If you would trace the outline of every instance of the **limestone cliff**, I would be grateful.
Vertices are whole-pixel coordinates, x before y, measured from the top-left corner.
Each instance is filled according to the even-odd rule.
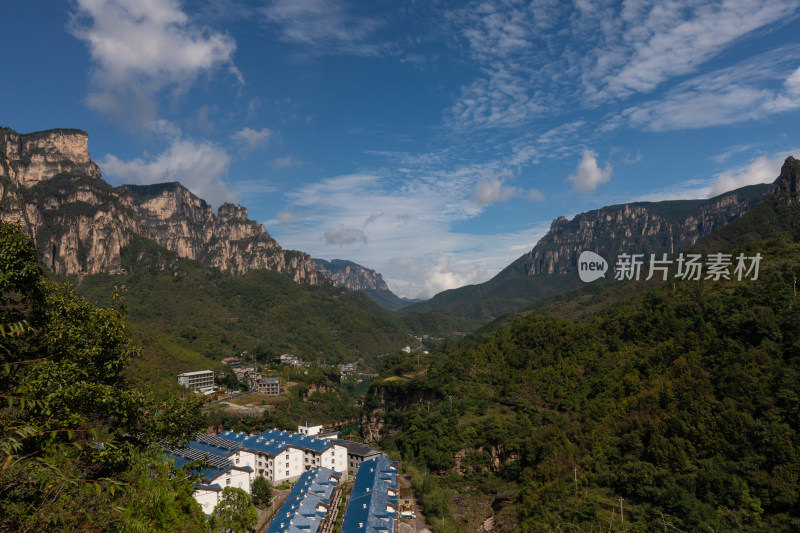
[[[120,253],[134,234],[147,237],[182,257],[193,259],[238,275],[254,269],[264,268],[284,274],[301,283],[315,285],[324,281],[308,254],[282,249],[260,224],[248,219],[245,207],[223,204],[215,215],[209,205],[178,183],[137,186],[130,185],[114,188],[102,180],[99,168],[89,157],[87,133],[79,130],[51,130],[23,135],[3,127],[0,131],[0,198],[2,202],[1,221],[19,221],[24,231],[33,238],[43,264],[56,273],[65,274],[120,273],[121,267]]]
[[[359,291],[374,290],[388,291],[389,290],[380,273],[349,261],[337,259],[330,261],[314,258],[313,260],[317,269],[337,286]]]
[[[611,206],[579,214],[570,221],[561,216],[552,222],[550,230],[536,245],[532,250],[519,259],[526,275],[547,274],[563,274],[573,269],[581,252],[585,250],[591,250],[612,261],[619,253],[674,254],[691,246],[699,240],[726,225],[769,197],[773,187],[769,185],[757,185],[740,189],[706,200],[687,200],[656,202],[641,202]]]
[[[613,265],[619,253],[644,254],[647,260],[650,254],[673,254],[688,248],[699,240],[720,229],[769,198],[776,185],[764,184],[744,187],[707,200],[679,200],[656,202],[639,202],[609,206],[576,215],[571,221],[562,216],[553,221],[549,232],[527,253],[520,257],[489,281],[443,292],[426,301],[403,308],[401,313],[438,311],[479,320],[489,320],[517,309],[522,309],[546,298],[577,288],[583,284],[575,273],[578,256],[587,249],[601,255]]]

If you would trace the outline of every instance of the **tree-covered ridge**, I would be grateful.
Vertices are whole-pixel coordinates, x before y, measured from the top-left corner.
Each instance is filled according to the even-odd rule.
[[[128,342],[123,313],[118,307],[98,308],[67,287],[48,281],[43,270],[36,262],[36,251],[15,225],[0,224],[0,401],[0,529],[11,531],[206,531],[205,518],[192,497],[192,481],[185,475],[163,462],[160,444],[180,444],[197,432],[201,423],[199,404],[191,400],[158,402],[142,391],[131,387],[122,374],[126,366],[140,355]]]
[[[85,277],[77,289],[93,301],[105,305],[114,287],[121,287],[130,320],[147,342],[145,357],[149,365],[167,372],[152,378],[175,381],[173,376],[188,369],[179,367],[179,360],[190,361],[189,353],[216,361],[247,351],[265,362],[283,353],[292,353],[305,360],[332,363],[372,356],[407,345],[411,337],[401,329],[395,316],[372,302],[363,294],[329,286],[304,287],[279,274],[265,270],[255,270],[241,276],[235,276],[178,256],[147,239],[135,237],[121,252],[122,264],[127,273],[120,275],[99,274]],[[150,375],[148,368],[139,366],[144,375]]]
[[[623,498],[625,528],[639,532],[673,527],[685,531],[787,531],[800,529],[800,302],[793,287],[800,268],[800,232],[767,241],[751,242],[742,251],[749,255],[758,251],[765,257],[758,280],[735,282],[681,282],[664,284],[580,322],[541,316],[526,316],[467,350],[449,346],[418,366],[414,358],[397,361],[375,392],[374,405],[382,398],[387,421],[400,432],[383,443],[441,473],[456,472],[443,478],[461,492],[477,489],[493,500],[500,531],[539,531],[577,526],[589,532],[621,527],[618,498]]]

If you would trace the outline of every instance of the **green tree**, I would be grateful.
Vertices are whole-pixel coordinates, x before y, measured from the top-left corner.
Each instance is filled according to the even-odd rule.
[[[183,528],[200,531],[204,528],[200,507],[186,499],[192,488],[185,474],[165,472],[157,442],[180,445],[200,429],[200,407],[196,400],[159,402],[129,386],[121,373],[132,359],[141,355],[128,341],[124,311],[119,307],[99,308],[77,295],[71,288],[48,280],[44,271],[36,262],[36,250],[15,225],[0,223],[0,400],[0,529],[18,531],[104,531],[115,530],[164,531]],[[146,509],[148,498],[163,509],[175,508],[176,517],[170,518],[154,507],[130,522],[126,509]]]
[[[271,500],[273,492],[273,486],[262,476],[257,476],[253,482],[251,488],[251,493],[254,504],[260,506],[266,505]]]
[[[231,531],[235,533],[241,533],[253,531],[258,521],[258,514],[250,496],[244,490],[234,487],[227,487],[222,491],[221,500],[214,509],[212,516],[212,527],[217,530],[223,532]]]

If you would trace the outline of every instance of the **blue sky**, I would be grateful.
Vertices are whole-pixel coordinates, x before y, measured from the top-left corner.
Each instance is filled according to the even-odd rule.
[[[786,155],[800,155],[800,1],[769,0],[592,2],[514,1],[485,2],[297,0],[85,0],[63,1],[40,0],[5,4],[0,83],[0,123],[23,133],[62,126],[88,130],[91,154],[110,184],[179,181],[216,207],[226,200],[241,204],[286,248],[302,250],[316,257],[349,259],[381,272],[393,292],[414,298],[486,280],[534,246],[554,218],[628,201],[707,197],[747,184],[774,180]]]

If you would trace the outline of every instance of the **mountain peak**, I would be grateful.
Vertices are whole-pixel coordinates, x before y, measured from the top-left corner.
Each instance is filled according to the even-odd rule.
[[[776,187],[774,195],[774,198],[779,201],[785,200],[787,204],[794,202],[800,202],[800,161],[789,155],[783,165],[779,176],[775,183]]]

